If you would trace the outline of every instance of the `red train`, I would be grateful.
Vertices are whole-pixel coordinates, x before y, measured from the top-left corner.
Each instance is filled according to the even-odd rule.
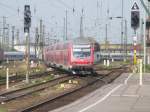
[[[50,65],[62,68],[63,69],[70,71],[74,74],[78,74],[82,73],[85,74],[93,72],[93,68],[92,67],[94,63],[94,44],[89,40],[85,38],[79,38],[72,41],[70,41],[63,43],[59,43],[49,46],[44,49],[44,59],[47,65]]]

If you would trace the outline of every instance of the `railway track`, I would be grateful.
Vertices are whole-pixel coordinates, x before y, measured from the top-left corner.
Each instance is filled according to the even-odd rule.
[[[70,91],[65,92],[55,96],[56,97],[51,97],[45,100],[32,105],[30,107],[24,108],[20,110],[16,111],[19,112],[47,112],[54,109],[67,104],[76,100],[83,96],[84,96],[89,93],[106,84],[107,83],[109,83],[116,79],[117,77],[121,75],[124,71],[123,69],[118,69],[117,71],[115,70],[101,77],[89,77],[88,82],[88,83],[81,86]]]
[[[47,76],[51,73],[55,74],[56,73],[64,72],[65,71],[55,70],[51,72],[46,72],[48,71],[41,73],[37,73],[29,76],[30,79],[33,79]],[[12,76],[9,78],[10,82],[11,83],[15,83],[19,82],[23,80],[25,80],[25,75],[14,75],[16,76]],[[6,78],[5,77],[1,77],[0,82],[0,86],[2,86],[6,84]],[[119,69],[123,67],[124,66],[120,66],[120,67],[109,69],[110,70]],[[101,70],[100,68],[97,68],[95,69],[96,71]],[[109,70],[107,69],[101,69],[104,70]]]
[[[0,102],[2,103],[6,102],[5,103],[13,100],[19,98],[29,95],[36,92],[41,91],[51,86],[53,86],[59,83],[61,83],[74,78],[74,76],[70,76],[66,75],[58,78],[56,78],[52,80],[50,80],[46,82],[42,82],[38,84],[33,85],[28,87],[26,87],[16,90],[8,92],[2,93],[0,95]]]
[[[45,77],[52,73],[53,74],[58,74],[61,72],[59,71],[53,70],[55,71],[48,71],[40,73],[36,73],[29,76],[30,79],[33,79]],[[19,82],[25,80],[26,76],[25,78],[25,75],[17,75],[9,77],[9,79],[11,84]],[[2,77],[4,78],[1,78],[0,82],[0,86],[2,86],[6,84],[6,78]]]
[[[121,65],[117,67],[107,68],[105,68],[99,67],[95,65],[94,68],[95,71],[100,70],[115,70],[123,68],[127,68],[127,65]]]

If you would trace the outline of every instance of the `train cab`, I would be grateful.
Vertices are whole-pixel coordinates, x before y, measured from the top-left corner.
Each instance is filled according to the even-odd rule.
[[[71,62],[72,70],[77,71],[91,71],[92,66],[94,62],[94,53],[93,53],[94,51],[93,46],[89,44],[86,45],[86,44],[82,45],[73,45],[72,47],[71,58]]]

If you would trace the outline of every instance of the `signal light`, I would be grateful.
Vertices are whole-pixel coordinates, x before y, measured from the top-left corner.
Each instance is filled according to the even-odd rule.
[[[140,23],[140,18],[139,20],[140,16],[139,11],[131,11],[131,26],[133,29],[137,29],[138,28]]]
[[[25,5],[24,12],[24,32],[29,32],[29,28],[31,27],[31,16],[30,5]]]

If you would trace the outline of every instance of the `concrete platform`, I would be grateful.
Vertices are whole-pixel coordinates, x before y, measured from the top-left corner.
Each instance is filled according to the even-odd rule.
[[[143,74],[143,85],[139,85],[139,74],[135,74],[129,73],[131,74],[125,73],[124,73],[113,82],[112,84],[106,85],[90,94],[74,102],[69,105],[63,107],[52,111],[53,112],[150,112],[150,74]]]

